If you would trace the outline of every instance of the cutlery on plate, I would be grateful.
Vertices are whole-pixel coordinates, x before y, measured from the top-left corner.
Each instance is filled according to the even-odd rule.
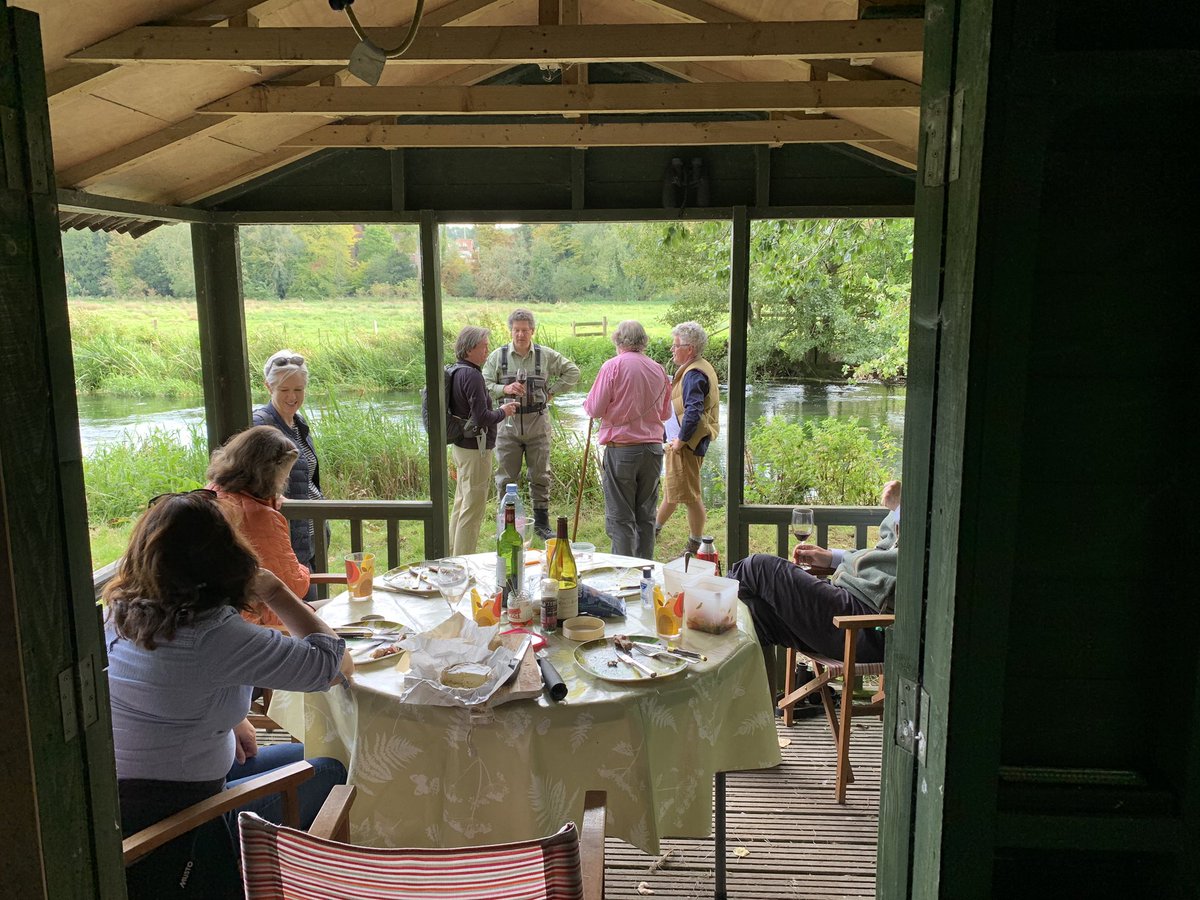
[[[664,649],[668,652],[690,660],[707,661],[707,656],[703,654],[668,644]],[[662,648],[662,645],[657,644],[658,647]]]
[[[635,641],[632,645],[634,649],[646,656],[669,661],[681,661],[687,663],[694,661],[693,659],[679,655],[668,650],[660,648],[656,645],[647,646]]]
[[[658,677],[658,672],[641,663],[636,660],[628,653],[624,651],[615,649],[614,651],[617,658],[629,665],[639,672],[651,678]]]

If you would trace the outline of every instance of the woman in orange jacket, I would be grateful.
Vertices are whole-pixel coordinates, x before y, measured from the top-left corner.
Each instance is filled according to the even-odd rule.
[[[276,429],[269,426],[255,426],[237,434],[213,454],[207,473],[211,488],[217,492],[232,523],[246,539],[258,557],[261,566],[272,572],[297,596],[303,597],[309,589],[310,570],[297,559],[291,544],[287,519],[278,511],[283,499],[281,493],[299,453],[294,445]],[[278,617],[263,607],[242,613],[249,620],[270,626],[280,625]]]

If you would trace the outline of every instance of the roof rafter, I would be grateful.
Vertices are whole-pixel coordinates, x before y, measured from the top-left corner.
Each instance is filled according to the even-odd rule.
[[[196,114],[157,131],[56,173],[59,184],[80,188],[94,184],[118,172],[138,165],[154,154],[165,150],[182,141],[198,137],[230,122],[234,116],[214,116],[210,114]],[[222,13],[232,13],[252,7],[265,13],[277,11],[296,0],[214,0],[205,6],[188,14],[198,22]],[[467,17],[501,0],[453,0],[422,18],[436,24],[443,24]],[[344,65],[322,67],[312,66],[279,78],[278,83],[285,85],[307,85],[344,71]],[[479,73],[468,67],[460,71],[468,74],[468,82]],[[105,67],[105,70],[120,71],[120,66]]]
[[[859,125],[838,119],[816,119],[811,121],[760,121],[576,124],[456,125],[328,125],[282,142],[280,147],[331,148],[367,147],[382,148],[439,147],[589,147],[765,144],[776,146],[792,143],[869,142],[888,138]]]
[[[710,60],[880,57],[921,53],[923,22],[916,20],[872,20],[866,21],[772,22],[693,24],[514,26],[490,27],[465,26],[422,28],[406,55],[390,62],[394,65],[495,63],[642,62],[661,60]],[[317,28],[241,28],[211,29],[141,26],[72,54],[72,60],[126,64],[149,63],[185,63],[231,65],[344,64],[358,41],[349,29]],[[381,29],[376,39],[386,43],[400,39],[402,29]]]
[[[716,6],[704,0],[637,0],[643,5],[678,14],[696,22],[742,22],[751,20]],[[823,79],[828,75],[855,81],[889,78],[868,66],[852,66],[848,60],[809,57],[794,61],[805,64]],[[916,150],[910,141],[893,141],[865,143],[849,142],[851,146],[914,170],[917,166]],[[661,62],[657,67],[692,81],[706,82],[711,81],[723,82],[739,80],[711,68],[688,62],[673,63]],[[792,114],[782,113],[786,118]]]
[[[222,114],[385,115],[457,115],[603,113],[657,113],[670,112],[812,110],[844,108],[919,108],[921,90],[905,80],[848,82],[753,82],[650,84],[450,86],[358,87],[251,87],[202,108],[201,112]]]
[[[298,0],[214,0],[206,5],[171,19],[169,24],[184,27],[223,26],[246,17],[252,13],[267,15],[293,3]],[[66,66],[47,74],[47,98],[52,103],[59,102],[84,91],[107,79],[122,70],[122,66],[115,64],[70,63]],[[111,37],[115,38],[127,33],[127,29]]]

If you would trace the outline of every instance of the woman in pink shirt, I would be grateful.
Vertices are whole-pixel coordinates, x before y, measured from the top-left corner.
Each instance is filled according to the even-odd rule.
[[[602,484],[605,496],[605,529],[611,540],[613,553],[653,560],[655,537],[654,531],[659,482],[663,463],[663,422],[670,413],[670,382],[663,367],[644,354],[649,339],[643,326],[635,320],[626,320],[617,325],[612,337],[618,355],[603,364],[584,403],[584,408],[590,417],[602,419],[598,438],[603,447]]]

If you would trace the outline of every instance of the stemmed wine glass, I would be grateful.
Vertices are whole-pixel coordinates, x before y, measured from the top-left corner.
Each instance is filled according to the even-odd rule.
[[[461,558],[449,558],[438,561],[434,579],[439,591],[453,613],[466,590],[469,582],[469,572],[465,560]]]
[[[801,543],[807,543],[813,533],[814,527],[814,512],[811,507],[797,506],[792,509],[791,520],[791,526],[794,537]],[[806,565],[801,568],[808,568]]]
[[[516,372],[516,381],[525,389],[528,376],[527,370],[523,367],[519,367]],[[526,398],[523,392],[519,400],[523,405],[526,401]]]

